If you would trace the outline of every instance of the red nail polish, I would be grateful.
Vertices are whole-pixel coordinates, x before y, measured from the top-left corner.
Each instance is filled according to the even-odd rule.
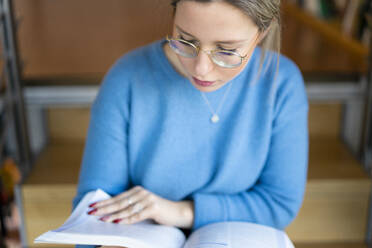
[[[88,214],[91,215],[97,212],[97,209],[94,209],[90,211],[89,210]]]
[[[91,207],[91,208],[95,206],[97,203],[93,203],[88,206]]]
[[[115,223],[116,223],[116,224],[120,222],[122,219],[116,219],[112,222]]]

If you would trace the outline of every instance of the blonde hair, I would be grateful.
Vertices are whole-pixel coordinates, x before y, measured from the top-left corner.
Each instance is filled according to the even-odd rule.
[[[260,64],[258,76],[260,75],[268,51],[270,50],[276,52],[277,61],[276,68],[276,72],[278,71],[279,63],[279,58],[281,43],[281,29],[280,6],[280,0],[171,0],[171,4],[176,12],[177,4],[182,1],[191,1],[207,3],[217,1],[222,1],[230,4],[235,7],[239,9],[249,17],[254,23],[258,28],[260,35],[264,35],[264,38],[261,40],[260,45],[262,47],[262,51],[260,60]],[[265,71],[272,62],[275,53],[270,53],[266,66]]]

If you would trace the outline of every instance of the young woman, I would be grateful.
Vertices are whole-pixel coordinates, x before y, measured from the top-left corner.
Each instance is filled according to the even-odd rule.
[[[120,58],[106,75],[91,111],[91,120],[85,148],[75,204],[89,191],[100,188],[112,195],[111,199],[93,204],[93,209],[89,214],[100,216],[102,221],[128,224],[150,219],[160,224],[192,229],[198,228],[209,223],[224,221],[243,221],[257,223],[283,229],[294,219],[302,203],[306,180],[308,148],[307,116],[308,106],[303,80],[299,69],[286,57],[279,55],[280,39],[280,19],[279,0],[173,0],[174,12],[173,32],[165,39],[135,50]]]

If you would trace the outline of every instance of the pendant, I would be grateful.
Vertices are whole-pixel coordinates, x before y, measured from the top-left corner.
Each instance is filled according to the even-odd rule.
[[[217,123],[219,120],[219,116],[217,114],[213,114],[213,116],[211,118],[212,123]]]

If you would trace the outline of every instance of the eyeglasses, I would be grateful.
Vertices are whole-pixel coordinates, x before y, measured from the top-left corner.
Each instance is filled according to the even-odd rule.
[[[168,35],[166,38],[172,50],[181,56],[189,58],[193,58],[197,57],[200,51],[201,50],[208,54],[211,60],[217,65],[221,67],[228,68],[234,68],[240,66],[248,54],[243,56],[233,51],[218,49],[207,51],[200,49],[200,47],[190,42],[183,39],[177,38],[170,38]]]

